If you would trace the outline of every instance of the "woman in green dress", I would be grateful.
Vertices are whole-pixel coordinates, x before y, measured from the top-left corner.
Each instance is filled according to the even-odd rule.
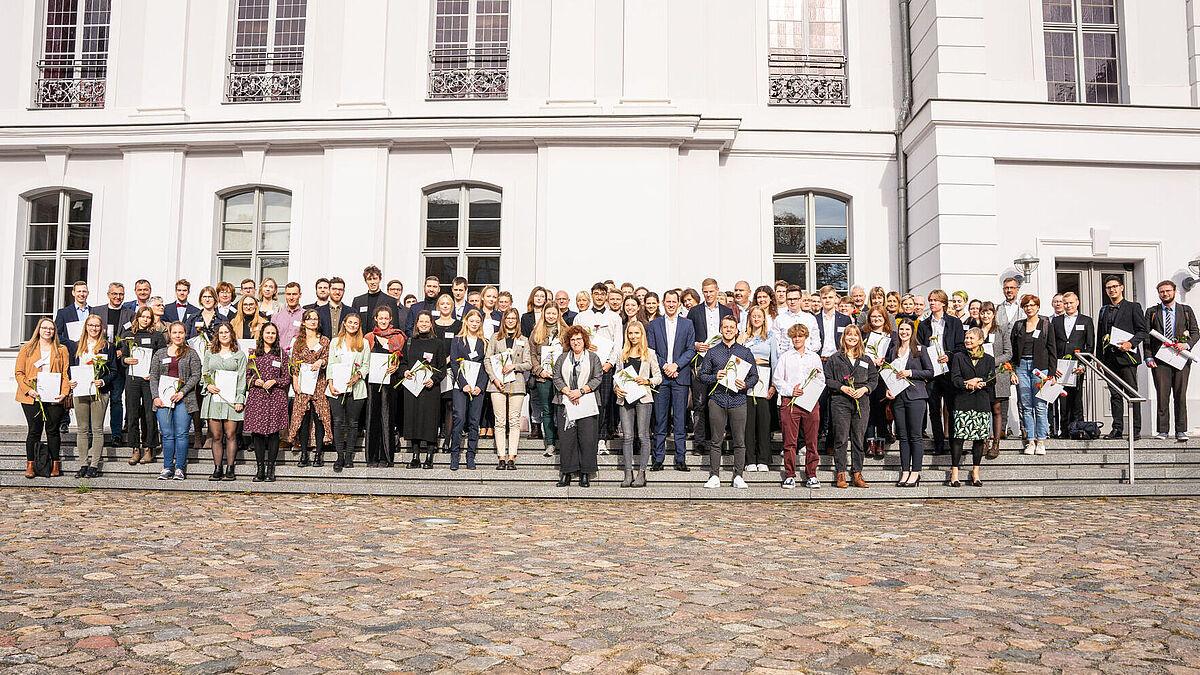
[[[239,349],[231,327],[228,323],[222,323],[215,329],[215,339],[204,353],[202,379],[205,394],[201,405],[201,418],[208,420],[211,437],[214,471],[208,480],[235,480],[234,461],[237,445],[237,425],[242,421],[246,390],[247,354]],[[222,391],[218,384],[220,370],[236,372],[236,384],[231,391]]]

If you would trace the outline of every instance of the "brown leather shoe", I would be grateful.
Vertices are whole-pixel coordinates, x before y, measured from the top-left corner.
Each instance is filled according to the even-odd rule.
[[[846,480],[845,472],[837,472],[836,478],[835,487],[844,489],[848,488],[848,484]]]
[[[147,448],[144,453],[141,459],[141,464],[149,464],[153,462],[153,458],[154,454],[153,448]]]
[[[862,477],[862,474],[858,472],[853,473],[852,485],[857,488],[869,488],[869,486]]]
[[[61,461],[53,461],[51,470],[50,477],[61,477]]]
[[[134,465],[139,463],[141,456],[141,448],[137,447],[133,448],[131,457],[128,463],[131,465]]]
[[[30,461],[27,461],[27,465],[25,473],[25,478],[32,479],[36,477],[34,466],[34,462]]]

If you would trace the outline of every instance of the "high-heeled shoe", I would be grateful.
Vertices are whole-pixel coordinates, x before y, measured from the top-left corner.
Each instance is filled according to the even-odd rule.
[[[979,479],[978,478],[974,478],[970,480],[970,485],[974,487],[981,487],[983,486],[983,482]]]
[[[907,481],[907,479],[903,478],[896,481],[895,487],[905,487],[905,485]]]
[[[915,488],[919,487],[920,483],[920,477],[916,477],[918,478],[913,482],[908,482],[904,483],[901,487],[906,488]]]
[[[960,481],[956,480],[950,481],[952,480],[947,480],[944,482],[944,486],[954,488],[959,488],[963,485]]]

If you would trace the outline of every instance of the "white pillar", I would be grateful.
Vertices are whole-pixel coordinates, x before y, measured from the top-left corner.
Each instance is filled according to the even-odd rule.
[[[667,0],[625,0],[623,22],[622,84],[621,103],[639,105],[665,105],[670,103],[668,92],[668,52],[669,14]]]
[[[596,0],[557,0],[551,4],[550,73],[548,105],[579,106],[596,104]]]
[[[181,212],[184,171],[185,147],[125,151],[123,159],[125,212],[124,221],[114,234],[117,246],[104,248],[105,278],[131,281],[137,278],[149,279],[158,296],[170,297],[173,283],[179,276],[181,254],[180,239],[182,224]]]
[[[188,42],[188,19],[190,0],[148,0],[142,3],[141,11],[144,18],[143,30],[140,36],[143,44],[143,53],[139,63],[141,70],[141,88],[136,115],[141,116],[165,116],[182,122],[187,119],[184,105],[185,59]]]
[[[341,51],[340,90],[336,107],[387,111],[385,96],[388,11],[389,0],[350,0],[344,3],[345,11]]]

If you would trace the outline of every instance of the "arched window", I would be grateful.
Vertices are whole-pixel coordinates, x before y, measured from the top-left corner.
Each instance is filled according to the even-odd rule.
[[[288,278],[292,197],[287,192],[265,188],[252,188],[227,195],[222,199],[218,248],[218,280],[228,281],[236,286],[245,277],[260,279],[270,276],[281,283]]]
[[[812,291],[829,284],[843,292],[849,289],[850,267],[848,202],[837,197],[810,191],[783,194],[773,200],[774,260],[775,278],[786,280]]]
[[[455,276],[465,276],[471,289],[479,289],[486,285],[500,285],[500,254],[501,192],[487,187],[461,184],[436,189],[425,193],[423,220],[423,265],[426,275],[436,275],[443,285],[448,285]]]
[[[59,190],[29,198],[27,206],[26,231],[23,264],[22,339],[28,339],[40,317],[54,315],[56,309],[71,302],[71,285],[77,281],[87,281],[88,258],[92,212],[92,197],[85,193],[66,190]]]

